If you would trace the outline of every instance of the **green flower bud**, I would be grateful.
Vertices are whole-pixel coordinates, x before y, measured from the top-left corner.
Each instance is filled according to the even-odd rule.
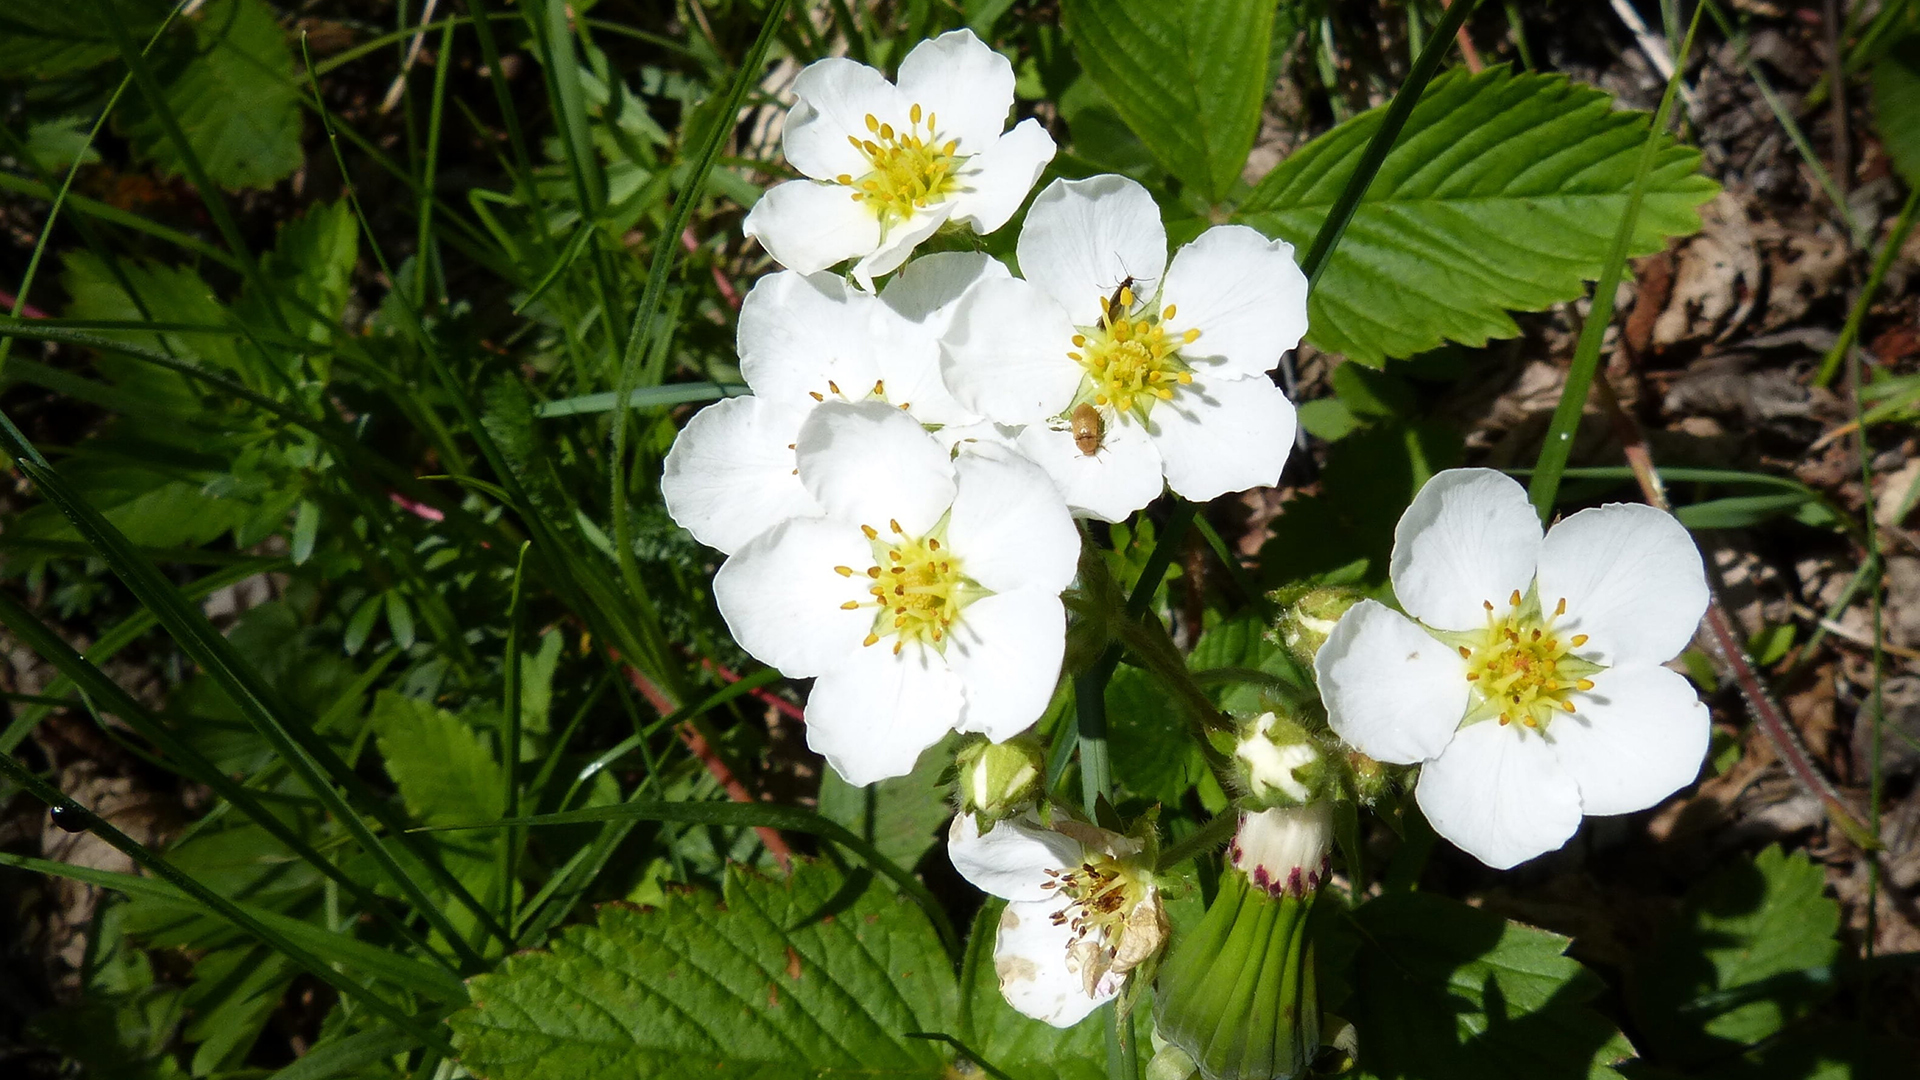
[[[1045,763],[1043,750],[1030,739],[1019,737],[999,744],[980,739],[964,745],[956,755],[956,789],[961,811],[975,814],[983,825],[1015,816],[1032,804],[1043,782]]]
[[[1326,770],[1320,745],[1296,722],[1267,712],[1243,724],[1230,752],[1241,790],[1248,804],[1256,808],[1276,806],[1296,806],[1309,802],[1318,795]]]
[[[1243,815],[1214,901],[1196,929],[1179,940],[1162,968],[1156,991],[1156,1022],[1159,1033],[1190,1056],[1204,1080],[1287,1080],[1304,1074],[1322,1046],[1313,944],[1307,932],[1311,907],[1327,871],[1332,829],[1330,804],[1322,801],[1303,807],[1270,809]]]
[[[1349,750],[1346,755],[1346,762],[1354,798],[1361,806],[1371,807],[1390,794],[1394,784],[1396,772],[1403,771],[1380,762],[1356,750]]]
[[[1363,597],[1360,591],[1346,586],[1317,586],[1277,590],[1270,597],[1281,609],[1281,614],[1267,638],[1285,647],[1299,664],[1311,669],[1317,652],[1344,613]]]

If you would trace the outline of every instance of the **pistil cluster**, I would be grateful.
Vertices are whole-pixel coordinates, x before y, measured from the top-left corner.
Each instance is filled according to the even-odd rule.
[[[1166,935],[1165,918],[1151,886],[1143,874],[1114,857],[1092,854],[1075,869],[1048,869],[1044,888],[1068,897],[1068,902],[1050,916],[1053,923],[1073,931],[1067,954],[1078,959],[1085,992],[1092,997],[1106,974],[1125,974],[1158,950]]]
[[[870,647],[890,636],[896,638],[892,650],[897,655],[908,641],[917,641],[942,650],[947,634],[963,608],[984,592],[962,573],[960,561],[940,543],[938,527],[926,536],[908,537],[897,521],[889,521],[889,532],[898,539],[885,539],[878,529],[865,525],[860,526],[874,549],[876,563],[863,572],[873,583],[868,590],[871,601],[846,601],[842,609],[877,608],[874,626],[862,644]],[[835,572],[849,578],[856,572],[849,566],[835,566]]]
[[[852,199],[871,208],[884,224],[896,223],[958,189],[957,170],[966,157],[957,154],[958,140],[936,141],[936,115],[926,111],[917,103],[910,107],[910,128],[900,132],[870,113],[864,117],[869,138],[849,135],[847,140],[869,160],[871,171],[857,178],[847,173],[835,177],[836,183],[853,188]]]
[[[1551,614],[1543,616],[1536,596],[1524,597],[1515,589],[1504,615],[1498,615],[1492,601],[1483,602],[1487,615],[1486,629],[1468,635],[1478,641],[1458,646],[1460,654],[1467,662],[1467,679],[1482,704],[1468,713],[1468,721],[1496,717],[1502,726],[1517,723],[1525,727],[1543,731],[1558,712],[1574,713],[1573,694],[1593,689],[1594,683],[1586,677],[1603,668],[1572,654],[1574,650],[1586,644],[1588,637],[1579,633],[1565,638],[1555,631],[1555,624],[1566,612],[1566,599],[1560,599]]]
[[[1153,401],[1172,399],[1176,387],[1192,383],[1191,369],[1179,356],[1179,348],[1199,339],[1200,331],[1194,328],[1170,337],[1165,326],[1177,313],[1175,305],[1169,305],[1155,314],[1150,309],[1136,319],[1133,312],[1136,301],[1130,287],[1123,285],[1114,296],[1102,302],[1102,315],[1096,326],[1084,328],[1071,339],[1076,350],[1067,354],[1084,369],[1091,384],[1093,404],[1113,407],[1122,413],[1135,413],[1143,422]]]

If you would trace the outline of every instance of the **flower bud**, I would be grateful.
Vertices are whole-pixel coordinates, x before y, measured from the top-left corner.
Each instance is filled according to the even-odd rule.
[[[1332,829],[1330,805],[1323,800],[1304,807],[1271,809],[1244,814],[1230,850],[1230,868],[1222,875],[1218,893],[1198,927],[1181,939],[1166,961],[1155,992],[1157,1032],[1190,1056],[1204,1080],[1287,1080],[1305,1074],[1320,1048],[1320,1019],[1313,946],[1308,934],[1308,917],[1319,886],[1325,879]]]
[[[996,744],[980,738],[963,746],[956,755],[956,789],[962,812],[972,813],[984,824],[1012,817],[1031,805],[1043,781],[1045,761],[1041,748],[1029,739],[1017,738]]]
[[[1361,806],[1372,807],[1391,792],[1398,770],[1356,750],[1349,750],[1346,755],[1346,763],[1354,798]]]
[[[1311,670],[1315,655],[1331,633],[1341,616],[1363,597],[1358,590],[1343,586],[1315,586],[1277,590],[1270,597],[1281,610],[1281,615],[1267,635],[1268,639],[1284,646],[1298,663]]]
[[[1293,721],[1268,712],[1244,723],[1231,751],[1236,774],[1248,803],[1258,808],[1273,806],[1296,806],[1312,801],[1324,773],[1322,750],[1305,729]]]
[[[1317,891],[1329,873],[1332,832],[1331,803],[1322,801],[1303,807],[1270,809],[1243,814],[1229,851],[1229,861],[1234,868],[1243,872],[1254,885],[1274,896],[1308,897]]]

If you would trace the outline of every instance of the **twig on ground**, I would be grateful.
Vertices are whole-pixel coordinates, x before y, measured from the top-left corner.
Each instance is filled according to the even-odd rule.
[[[411,39],[399,73],[389,87],[378,109],[379,114],[386,115],[396,107],[404,92],[408,74],[416,63],[423,46],[424,37],[435,12],[439,0],[426,0],[422,10],[419,29]]]
[[[1820,801],[1834,825],[1864,851],[1875,852],[1880,846],[1871,829],[1812,761],[1789,717],[1761,678],[1710,574],[1710,600],[1704,621],[1712,645],[1747,702],[1751,715],[1795,780]],[[1671,508],[1639,424],[1623,408],[1606,380],[1595,380],[1595,392],[1624,448],[1624,455],[1649,504],[1670,513]]]

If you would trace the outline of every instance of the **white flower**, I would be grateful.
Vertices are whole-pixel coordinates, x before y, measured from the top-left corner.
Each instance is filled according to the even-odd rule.
[[[842,279],[826,274],[774,273],[757,281],[742,305],[737,336],[741,373],[754,394],[713,404],[696,415],[679,435],[664,464],[662,491],[671,516],[702,542],[727,554],[786,518],[820,514],[820,507],[799,479],[793,450],[801,425],[815,407],[825,401],[882,400],[899,406],[920,422],[956,432],[975,430],[981,419],[958,405],[940,378],[938,339],[948,328],[956,302],[976,281],[1010,277],[1003,265],[982,253],[947,253],[915,260],[892,280],[880,297],[849,288]]]
[[[1141,842],[1074,822],[1061,822],[1049,830],[1030,814],[1001,822],[982,835],[974,814],[956,816],[949,834],[949,856],[958,872],[984,891],[1007,900],[995,940],[994,961],[1003,997],[1020,1013],[1060,1028],[1073,1026],[1124,988],[1129,972],[1159,951],[1169,933],[1167,919],[1150,871],[1139,862]]]
[[[853,275],[864,288],[905,261],[913,248],[945,224],[958,223],[984,235],[998,229],[1015,213],[1056,149],[1047,131],[1031,118],[1002,133],[1014,100],[1015,77],[1010,62],[963,29],[920,43],[901,62],[897,87],[874,69],[845,58],[823,59],[802,70],[793,87],[797,100],[786,121],[783,146],[789,162],[807,178],[773,186],[751,210],[742,228],[784,266],[805,273],[816,272],[855,257]]]
[[[807,740],[848,782],[859,785],[910,772],[919,754],[951,730],[979,732],[998,742],[1015,735],[1041,715],[1057,683],[1064,646],[1065,614],[1059,595],[1075,573],[1080,538],[1055,488],[1039,468],[1000,447],[981,445],[952,456],[910,415],[883,401],[822,403],[800,427],[795,439],[799,480],[821,512],[787,519],[746,542],[721,567],[713,583],[719,610],[742,648],[792,678],[816,678],[806,709]]]
[[[1389,763],[1423,763],[1416,799],[1437,832],[1490,866],[1503,869],[1564,845],[1585,815],[1612,815],[1648,808],[1695,778],[1709,741],[1709,715],[1684,677],[1660,665],[1686,647],[1709,600],[1702,562],[1686,530],[1670,515],[1643,505],[1613,504],[1572,514],[1544,534],[1520,484],[1490,469],[1459,469],[1439,473],[1423,488],[1397,526],[1389,571],[1396,597],[1411,619],[1371,600],[1346,612],[1316,657],[1316,669],[1333,730],[1362,752]]]
[[[1164,482],[1186,498],[1204,501],[1225,493],[1277,482],[1295,435],[1295,408],[1265,374],[1297,343],[1307,326],[1305,278],[1292,259],[1292,248],[1241,225],[1212,227],[1169,260],[1159,210],[1144,187],[1120,176],[1100,176],[1080,181],[1056,181],[1037,197],[1022,228],[1017,253],[1024,280],[986,281],[964,298],[943,346],[945,378],[958,400],[996,422],[1025,425],[1019,447],[1053,476],[1076,514],[1117,521],[1156,498]]]

